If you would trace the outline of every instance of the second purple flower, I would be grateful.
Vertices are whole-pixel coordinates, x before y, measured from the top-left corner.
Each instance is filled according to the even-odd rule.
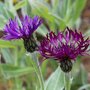
[[[73,60],[74,62],[79,55],[84,55],[88,54],[89,48],[88,48],[90,44],[90,42],[89,38],[86,38],[85,40],[85,38],[81,32],[79,33],[77,30],[73,31],[71,29],[67,28],[66,29],[64,33],[60,32],[56,35],[54,32],[50,32],[44,39],[40,44],[39,49],[40,54],[44,57],[48,59],[49,58],[51,58],[58,61],[60,64],[61,69],[65,72],[70,72],[72,68],[72,66]]]

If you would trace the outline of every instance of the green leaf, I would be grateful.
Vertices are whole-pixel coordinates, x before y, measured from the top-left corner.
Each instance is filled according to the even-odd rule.
[[[3,40],[0,40],[0,47],[3,48],[15,48],[15,47],[11,42]]]
[[[4,26],[7,21],[5,17],[2,15],[0,15],[0,29],[3,29]]]
[[[90,90],[90,84],[86,84],[86,85],[81,86],[78,90]]]
[[[87,0],[76,0],[75,5],[75,11],[73,16],[73,20],[75,20],[80,16],[81,12],[83,9],[85,5],[86,1]]]
[[[77,90],[77,88],[88,83],[87,77],[87,73],[83,66],[81,64],[81,68],[80,66],[78,72],[77,71],[73,72],[75,73],[71,72],[76,75],[72,75],[74,76],[73,79],[72,86],[72,90],[75,89],[73,90]]]
[[[37,32],[44,36],[48,33],[48,32],[44,25],[43,25],[37,29]]]
[[[71,8],[72,9],[67,10],[69,11],[67,16],[68,18],[67,17],[67,22],[69,26],[73,26],[74,23],[75,25],[75,23],[80,16],[81,13],[84,8],[86,1],[87,0],[75,0]]]
[[[17,10],[25,6],[26,4],[24,0],[23,1],[19,1],[15,6],[16,11]]]
[[[65,21],[61,18],[59,18],[61,17],[55,14],[50,14],[57,20],[57,24],[60,30],[64,30],[66,26],[67,26]]]
[[[47,3],[43,2],[36,1],[32,1],[30,2],[32,9],[32,13],[37,14],[35,15],[39,15],[44,18],[51,22],[55,21],[54,20],[54,18],[49,14],[50,10],[50,7]]]
[[[59,1],[60,0],[51,0],[51,3],[54,9],[57,5],[58,5]]]
[[[14,11],[14,13],[9,10],[7,10],[8,14],[9,14],[10,18],[14,19],[16,15]]]
[[[16,77],[19,77],[27,74],[34,71],[32,67],[22,67],[16,66],[9,64],[1,64],[1,65],[3,72],[5,78],[8,79]]]
[[[26,2],[26,8],[27,14],[31,16],[31,6],[29,0],[25,0]]]
[[[58,67],[56,71],[52,74],[51,75],[45,83],[45,90],[63,90],[64,86],[64,74],[60,69],[60,67]]]
[[[6,1],[8,0],[5,0],[5,3],[0,3],[0,16],[3,16],[3,18],[0,18],[1,21],[0,26],[1,30],[3,27],[3,22],[5,22],[4,25],[6,23],[9,18],[15,18],[13,17],[17,15],[13,4],[12,0]],[[1,25],[1,23],[2,23],[2,24]],[[2,27],[1,28],[1,26],[2,26]]]
[[[6,63],[13,64],[15,62],[12,54],[9,49],[1,49],[1,52]]]

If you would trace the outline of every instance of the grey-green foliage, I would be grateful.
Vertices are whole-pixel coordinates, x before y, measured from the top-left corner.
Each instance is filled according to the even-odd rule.
[[[0,29],[2,30],[7,21],[11,18],[14,18],[17,14],[15,10],[15,6],[14,8],[12,0],[5,0],[5,3],[0,2]]]
[[[25,67],[15,66],[11,64],[1,64],[0,68],[1,67],[3,68],[1,69],[5,72],[3,72],[5,79],[9,79],[22,76],[25,75],[29,74],[27,73],[31,74],[29,73],[35,70],[31,67]]]
[[[74,26],[82,11],[85,5],[86,0],[51,0],[51,3],[48,3],[43,0],[39,1],[40,0],[36,1],[38,0],[32,1],[33,0],[29,0],[27,1],[31,4],[28,4],[32,6],[28,6],[32,8],[33,9],[29,11],[33,11],[29,13],[31,14],[29,15],[34,14],[39,15],[45,19],[48,23],[50,27],[52,30],[55,29],[53,30],[58,29],[63,29],[67,26],[72,27]]]
[[[45,85],[45,90],[63,90],[64,86],[64,74],[60,69],[60,67],[58,67],[55,72],[52,73],[50,77],[46,80]]]
[[[27,14],[32,17],[33,16],[38,15],[44,18],[45,22],[46,21],[50,28],[52,30],[55,32],[60,29],[64,30],[64,29],[66,26],[73,27],[80,16],[81,13],[85,5],[86,0],[51,0],[51,3],[46,2],[49,0],[26,0],[18,1],[14,6],[12,0],[5,0],[5,3],[0,2],[0,30],[3,29],[3,28],[5,24],[9,19],[9,18],[13,18],[16,16],[18,17],[16,10],[22,9],[21,10],[24,15]],[[36,75],[34,71],[34,69],[38,69],[35,63],[36,58],[35,60],[33,60],[24,54],[26,54],[24,47],[23,49],[23,45],[22,40],[20,42],[19,40],[10,42],[8,41],[0,40],[0,44],[1,52],[6,63],[0,65],[0,71],[3,71],[3,73],[1,73],[5,76],[3,77],[5,80],[13,78],[14,84],[15,84],[17,88],[21,81],[20,77],[24,76],[24,78],[28,83],[26,88],[28,89],[26,90],[37,90],[39,83],[37,80],[37,76],[35,79],[34,75]],[[55,72],[53,72],[50,76],[45,82],[45,89],[48,90],[62,90],[64,87],[64,76],[59,67]],[[42,35],[46,35],[47,31],[47,29],[44,24],[39,28],[38,28],[37,32],[41,33]],[[87,84],[85,76],[85,72],[80,72],[80,74],[82,77],[80,80],[81,83],[79,84],[84,85],[82,84]],[[43,68],[42,70],[45,70],[47,67],[48,61]],[[73,76],[77,74],[75,71]],[[51,67],[53,64],[57,64],[56,63],[52,63]],[[73,85],[76,85],[74,81]],[[46,73],[43,71],[41,71],[45,73],[42,74],[45,74]],[[74,69],[79,69],[77,68],[76,68]],[[17,90],[16,87],[15,90]],[[2,49],[5,48],[7,49]],[[33,63],[33,68],[32,66]],[[30,78],[29,76],[30,74]],[[30,86],[31,84],[31,88]],[[20,89],[22,90],[22,88]],[[38,58],[38,55],[37,56]]]

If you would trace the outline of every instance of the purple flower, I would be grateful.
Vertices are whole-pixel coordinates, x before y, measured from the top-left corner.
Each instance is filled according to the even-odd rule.
[[[42,21],[38,16],[33,17],[35,18],[30,18],[29,16],[25,16],[21,21],[21,25],[20,26],[18,22],[16,17],[14,20],[10,19],[9,21],[5,26],[4,31],[5,35],[4,35],[3,39],[7,40],[18,39],[22,38],[23,39],[30,38],[30,37],[35,30],[41,25]]]
[[[4,31],[5,35],[3,37],[4,40],[7,40],[20,39],[22,38],[24,42],[24,46],[25,48],[28,52],[32,52],[35,51],[35,50],[37,46],[36,42],[32,34],[33,34],[33,33],[42,23],[42,19],[41,19],[37,16],[33,17],[35,18],[28,17],[30,16],[25,16],[22,20],[21,19],[19,24],[16,17],[14,20],[10,19],[9,21],[5,26]]]
[[[67,72],[71,71],[72,67],[72,62],[76,60],[77,56],[82,55],[86,55],[89,49],[88,48],[90,44],[89,41],[88,37],[87,39],[83,39],[86,38],[82,35],[81,31],[80,33],[76,31],[78,30],[72,31],[71,29],[67,28],[64,33],[60,32],[56,35],[52,32],[51,31],[40,44],[39,49],[40,54],[44,57],[47,58],[52,58],[58,61],[59,63],[60,61],[60,65],[61,69],[65,72]]]

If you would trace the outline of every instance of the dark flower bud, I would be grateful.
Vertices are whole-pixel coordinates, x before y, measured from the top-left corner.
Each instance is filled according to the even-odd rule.
[[[36,50],[37,46],[36,42],[33,36],[33,35],[29,38],[22,39],[24,40],[24,46],[27,51],[32,53],[33,52]]]
[[[67,73],[71,71],[72,69],[73,64],[72,64],[71,60],[64,60],[60,61],[60,66],[63,72]]]

